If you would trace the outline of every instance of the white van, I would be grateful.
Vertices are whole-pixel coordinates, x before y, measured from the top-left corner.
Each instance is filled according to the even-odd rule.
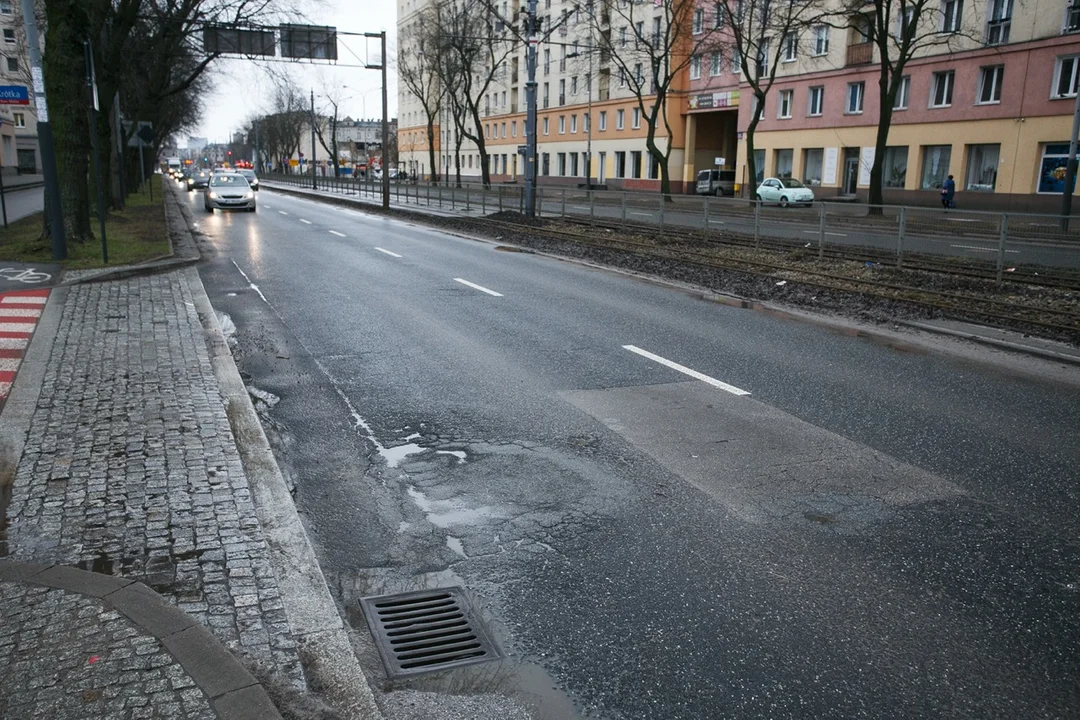
[[[695,192],[700,195],[734,196],[734,190],[736,174],[734,170],[724,170],[712,169],[699,171],[696,181]]]

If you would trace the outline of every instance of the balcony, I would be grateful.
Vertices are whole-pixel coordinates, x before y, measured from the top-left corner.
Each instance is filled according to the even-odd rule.
[[[601,88],[598,92],[598,101],[605,101],[610,99],[610,93],[609,89],[605,88]]]
[[[848,45],[846,49],[846,66],[865,65],[873,62],[873,42],[863,42],[856,44]]]

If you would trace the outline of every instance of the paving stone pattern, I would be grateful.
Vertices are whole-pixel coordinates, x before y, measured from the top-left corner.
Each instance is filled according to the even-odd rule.
[[[7,549],[0,540],[0,556],[7,552],[16,560],[66,564],[143,581],[204,624],[264,683],[288,694],[305,691],[304,679],[249,488],[210,363],[205,337],[183,272],[71,287],[23,454],[18,467],[10,507]]]
[[[54,720],[90,718],[179,718],[197,720],[216,718],[205,694],[155,637],[147,635],[116,611],[105,607],[94,598],[31,584],[0,582],[0,662],[4,673],[0,688],[0,718],[47,718]]]

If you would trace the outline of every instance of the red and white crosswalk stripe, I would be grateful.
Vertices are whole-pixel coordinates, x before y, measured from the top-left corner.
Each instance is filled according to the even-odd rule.
[[[6,400],[27,347],[47,301],[50,291],[46,289],[38,289],[0,293],[0,406]]]

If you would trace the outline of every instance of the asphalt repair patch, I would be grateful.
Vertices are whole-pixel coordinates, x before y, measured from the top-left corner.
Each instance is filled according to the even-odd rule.
[[[62,272],[62,267],[57,264],[34,264],[0,261],[0,293],[39,287],[52,287],[58,283]]]

